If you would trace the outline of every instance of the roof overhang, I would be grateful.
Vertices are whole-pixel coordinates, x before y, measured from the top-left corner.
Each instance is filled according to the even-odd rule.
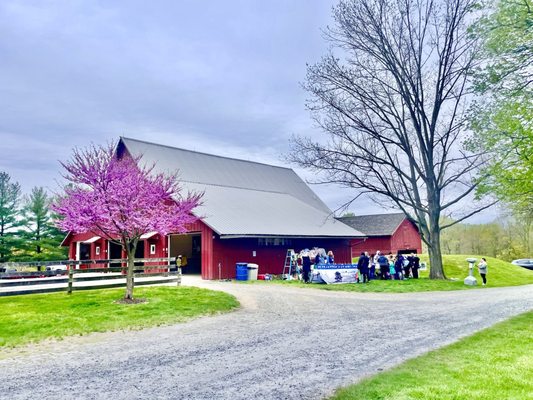
[[[226,235],[220,235],[220,239],[228,239],[251,238],[277,238],[300,239],[360,239],[366,239],[366,236],[327,236],[305,235],[282,235],[284,234],[276,235],[265,235],[241,234],[243,235],[235,234],[228,234]]]
[[[153,237],[159,233],[155,231],[153,231],[141,235],[140,238],[142,240],[149,239]]]
[[[101,237],[99,236],[94,236],[89,239],[81,242],[87,244],[93,243],[101,239]]]
[[[69,246],[70,244],[71,239],[73,235],[71,231],[69,231],[60,244],[60,248],[61,247]]]

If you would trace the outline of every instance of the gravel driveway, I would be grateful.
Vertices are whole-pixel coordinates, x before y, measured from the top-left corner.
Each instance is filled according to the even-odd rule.
[[[239,311],[214,317],[202,318],[183,324],[137,331],[96,334],[33,346],[22,350],[4,350],[0,360],[0,398],[13,399],[156,399],[319,399],[332,393],[336,387],[348,384],[407,359],[444,345],[509,317],[533,308],[533,285],[519,287],[447,292],[403,294],[351,293],[295,288],[278,285],[250,285],[195,281],[189,283],[226,291],[237,296],[243,306]]]

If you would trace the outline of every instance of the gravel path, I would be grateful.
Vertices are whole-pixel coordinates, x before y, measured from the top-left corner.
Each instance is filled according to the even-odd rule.
[[[239,311],[214,317],[202,318],[186,323],[137,331],[96,334],[43,344],[22,349],[4,351],[0,358],[0,399],[141,399],[319,399],[330,394],[339,386],[348,384],[407,359],[444,345],[512,316],[533,308],[533,285],[519,287],[447,292],[403,294],[351,293],[295,288],[278,285],[250,285],[199,281],[191,283],[214,289],[224,290],[237,296],[243,306]]]

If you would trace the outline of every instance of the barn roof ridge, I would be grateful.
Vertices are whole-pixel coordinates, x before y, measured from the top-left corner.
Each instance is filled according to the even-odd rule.
[[[124,136],[120,136],[120,139],[124,139],[141,143],[155,146],[168,148],[170,149],[179,150],[187,152],[194,153],[206,156],[213,157],[221,158],[229,160],[238,161],[249,163],[262,165],[264,166],[283,169],[295,172],[292,168],[276,165],[270,164],[263,162],[248,160],[240,158],[224,156],[205,152],[178,147],[165,144],[156,143],[148,141]]]
[[[241,186],[223,184],[207,183],[198,181],[184,180],[180,180],[180,182],[190,183],[195,184],[209,186],[221,187],[238,189],[254,191],[270,193],[283,194],[291,195],[292,197],[292,194],[285,191],[281,191],[262,189],[252,188]]]
[[[383,213],[365,214],[361,214],[355,215],[352,217],[363,217],[382,216],[396,216],[401,215],[407,217],[404,212],[397,212],[393,213]],[[350,217],[338,217],[341,218],[352,218]]]
[[[401,224],[407,217],[404,213],[391,213],[373,214],[342,217],[336,219],[369,236],[386,236],[393,235]]]
[[[121,137],[119,143],[130,155],[143,154],[143,162],[156,165],[155,172],[179,171],[179,177],[183,190],[204,192],[204,201],[196,210],[197,214],[202,216],[205,224],[222,236],[231,235],[321,236],[342,237],[358,237],[363,236],[359,231],[335,219],[330,209],[309,187],[293,169],[182,149],[129,138]]]

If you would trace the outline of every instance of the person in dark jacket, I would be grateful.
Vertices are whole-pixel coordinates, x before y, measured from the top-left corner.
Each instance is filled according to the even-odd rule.
[[[404,277],[407,279],[411,277],[411,272],[413,265],[413,261],[414,255],[413,253],[407,257],[407,261],[404,261]]]
[[[368,283],[369,279],[369,264],[370,260],[368,256],[368,253],[364,252],[362,252],[360,257],[358,261],[358,268],[363,278],[363,283]]]
[[[380,267],[380,275],[382,280],[384,280],[388,279],[389,271],[389,263],[387,258],[384,254],[380,254],[378,258],[378,263]]]
[[[311,270],[311,259],[308,251],[304,251],[302,255],[302,276],[305,283],[309,283],[309,277]]]
[[[397,255],[395,259],[395,265],[394,263],[395,271],[395,279],[398,280],[402,279],[403,264],[404,258],[400,253],[397,253]]]
[[[414,279],[418,279],[419,275],[418,276],[418,271],[420,267],[420,259],[417,255],[416,252],[413,256],[413,260],[412,273]]]

